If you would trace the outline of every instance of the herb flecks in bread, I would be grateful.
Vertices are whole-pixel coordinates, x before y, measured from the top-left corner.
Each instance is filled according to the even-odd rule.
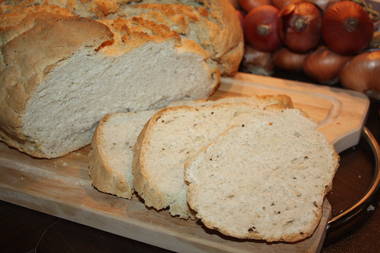
[[[139,195],[144,199],[147,206],[160,210],[169,207],[169,211],[172,215],[187,218],[191,216],[191,212],[188,208],[186,201],[186,186],[184,182],[184,164],[187,159],[195,154],[199,149],[207,144],[228,128],[233,120],[258,108],[263,109],[273,107],[277,107],[286,108],[282,101],[289,101],[282,97],[262,98],[256,98],[248,99],[233,99],[229,102],[200,106],[181,106],[164,109],[156,113],[147,124],[141,133],[137,142],[134,163],[134,186]]]
[[[89,173],[92,179],[92,183],[98,190],[125,198],[131,198],[134,191],[132,169],[132,163],[134,152],[134,148],[138,136],[146,123],[153,114],[158,111],[152,110],[147,111],[122,113],[115,113],[107,114],[100,122],[97,127],[91,143],[92,149],[89,155]],[[267,97],[230,97],[216,100],[178,101],[170,104],[170,106],[177,106],[181,105],[194,106],[206,106],[223,103],[239,103],[264,104],[268,106],[273,106],[277,104],[281,104],[291,106],[291,100],[285,96],[271,96]]]
[[[243,239],[254,239],[270,241],[283,241],[292,242],[304,239],[312,234],[319,223],[322,213],[322,205],[325,195],[330,188],[338,163],[338,157],[333,149],[324,136],[315,129],[316,125],[295,109],[287,109],[279,111],[258,111],[221,135],[187,162],[185,179],[189,185],[187,194],[188,202],[191,208],[196,211],[196,215],[207,227],[219,230],[221,233]]]

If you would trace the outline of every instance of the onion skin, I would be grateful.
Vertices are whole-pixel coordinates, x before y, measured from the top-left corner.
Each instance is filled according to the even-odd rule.
[[[341,71],[346,64],[351,58],[351,57],[339,55],[335,53],[327,48],[322,46],[316,50],[308,55],[305,60],[304,65],[304,72],[310,77],[320,83],[327,84],[333,84],[339,81],[339,75]]]
[[[380,32],[378,31],[377,31],[373,33],[373,36],[369,45],[369,48],[375,49],[376,48],[380,48]]]
[[[305,0],[272,0],[273,5],[277,7],[277,8],[281,10],[287,6],[291,4],[301,2]]]
[[[256,8],[252,10],[249,14],[245,16],[244,21],[243,28],[246,41],[254,48],[260,51],[271,52],[275,50],[281,46],[281,42],[280,38],[279,29],[280,25],[279,14],[280,13],[278,9],[270,5],[264,5]]]
[[[247,46],[245,48],[245,52],[242,63],[242,67],[243,71],[255,74],[267,76],[269,76],[274,73],[273,72],[274,67],[272,59],[272,55],[271,53],[259,51],[251,47]]]
[[[242,9],[246,11],[246,12],[250,12],[253,9],[260,6],[265,5],[270,5],[272,4],[272,0],[239,0],[238,2]]]
[[[313,3],[317,5],[320,9],[324,11],[329,5],[335,2],[340,1],[338,0],[308,0],[308,1]]]
[[[314,48],[319,44],[320,40],[320,33],[322,21],[322,14],[320,10],[317,6],[312,3],[308,2],[299,2],[301,3],[291,4],[284,8],[281,12],[281,38],[283,42],[287,47],[296,52],[304,53]]]
[[[348,55],[357,53],[366,48],[371,40],[374,29],[373,23],[368,14],[360,5],[350,1],[343,1],[334,3],[327,8],[324,14],[322,24],[322,37],[328,47],[335,52],[339,54],[344,54]]]
[[[352,89],[357,91],[364,92],[373,91],[380,92],[380,80],[379,76],[380,70],[380,51],[374,51],[372,52],[367,52],[360,54],[356,56],[350,61],[346,65],[342,70],[340,76],[341,82],[344,87]]]
[[[281,49],[275,52],[273,56],[273,61],[275,66],[283,70],[299,72],[303,70],[303,67],[304,61],[308,54],[301,54],[293,52],[286,48],[281,48]]]

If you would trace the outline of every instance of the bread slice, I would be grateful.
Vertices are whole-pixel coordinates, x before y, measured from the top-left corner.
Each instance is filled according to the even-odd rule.
[[[284,105],[282,99],[286,97],[273,97],[263,98],[257,97],[250,99],[245,98],[225,100],[224,103],[211,104],[207,104],[200,106],[181,106],[164,109],[156,113],[150,120],[144,128],[138,139],[136,146],[133,169],[134,181],[134,186],[139,195],[144,199],[147,206],[160,210],[169,207],[170,214],[184,218],[192,217],[187,205],[186,198],[186,186],[184,182],[184,162],[202,147],[207,144],[230,126],[232,120],[242,114],[250,112],[255,108],[285,107],[289,105],[289,100],[285,99],[287,105]]]
[[[133,149],[139,135],[145,124],[157,110],[149,110],[147,111],[120,113],[115,113],[107,114],[99,123],[97,127],[91,144],[92,148],[89,154],[89,173],[92,180],[92,184],[100,191],[125,198],[131,198],[134,191],[133,186],[132,166],[133,154]],[[291,101],[289,97],[280,95],[278,96],[272,96],[252,98],[250,97],[228,97],[215,100],[180,101],[174,102],[169,106],[189,105],[190,106],[204,106],[218,103],[237,102],[256,103],[261,100],[265,100],[269,105],[272,101],[274,105],[280,103],[291,107]]]
[[[133,180],[132,171],[133,149],[139,134],[148,120],[157,111],[153,110],[139,112],[117,113],[107,114],[100,122],[96,130],[91,144],[92,149],[89,155],[89,173],[92,180],[92,184],[100,191],[113,194],[117,196],[130,199],[133,193]]]
[[[225,132],[186,163],[185,178],[188,185],[188,204],[196,212],[196,216],[209,228],[216,229],[226,235],[244,239],[256,239],[268,241],[281,241],[292,242],[304,239],[312,234],[319,223],[322,213],[322,204],[326,193],[330,190],[335,172],[338,166],[338,157],[333,148],[322,134],[316,130],[316,124],[304,116],[299,110],[293,109],[270,111],[259,110],[250,114],[241,115],[235,126]]]

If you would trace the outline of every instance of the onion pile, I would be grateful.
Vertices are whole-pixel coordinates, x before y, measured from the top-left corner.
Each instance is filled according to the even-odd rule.
[[[334,84],[340,80],[344,86],[361,91],[380,91],[380,78],[376,79],[376,71],[380,71],[380,50],[375,52],[367,52],[371,47],[380,49],[380,15],[365,3],[358,4],[356,0],[304,0],[238,0],[242,11],[246,14],[242,23],[249,57],[242,62],[243,70],[261,72],[267,75],[273,71],[273,66],[288,71],[302,71],[317,82],[325,84]],[[258,69],[267,69],[264,71],[255,71]]]

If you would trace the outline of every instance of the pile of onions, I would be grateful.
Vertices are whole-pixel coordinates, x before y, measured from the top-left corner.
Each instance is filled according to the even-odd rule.
[[[285,7],[281,12],[281,22],[282,26],[281,33],[281,38],[285,45],[293,51],[302,53],[310,50],[314,48],[319,44],[320,40],[320,33],[322,22],[322,14],[320,10],[316,5],[309,2],[298,2],[300,3],[291,4]]]
[[[243,26],[245,38],[250,44],[253,47],[258,50],[266,52],[270,52],[275,50],[280,47],[281,44],[279,30],[280,25],[279,20],[279,10],[271,5],[264,5],[256,8],[249,12],[249,14],[244,18],[244,22]]]
[[[366,48],[371,40],[374,30],[373,24],[368,14],[360,5],[350,1],[340,1],[329,6],[326,10],[323,17],[323,25],[322,32],[323,40],[330,49],[340,54],[352,54],[357,53]]]
[[[376,91],[380,100],[380,51],[362,53],[369,48],[380,48],[380,15],[364,3],[363,7],[353,1],[341,0],[234,0],[239,2],[240,6],[247,14],[242,22],[245,38],[248,45],[242,65],[244,71],[264,75],[270,75],[273,71],[273,66],[289,71],[298,72],[302,71],[316,81],[326,84],[334,84],[340,79],[343,85],[349,88],[361,91]]]

